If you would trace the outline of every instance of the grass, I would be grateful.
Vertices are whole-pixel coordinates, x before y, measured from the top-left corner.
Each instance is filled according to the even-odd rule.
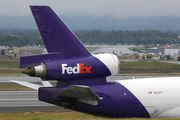
[[[4,75],[13,74],[11,75],[16,74],[21,74],[22,69],[14,68],[0,68],[0,75]]]
[[[0,76],[5,75],[14,75],[15,74],[20,75],[22,70],[24,69],[19,69],[20,63],[20,61],[6,61],[0,60]]]
[[[35,90],[18,84],[16,83],[1,83],[0,86],[0,91],[30,91]],[[40,83],[36,83],[34,84],[43,85]],[[56,84],[54,83],[51,84],[54,86],[56,86]]]
[[[111,118],[103,118],[90,115],[77,112],[47,112],[41,113],[43,112],[33,111],[35,112],[19,113],[0,113],[0,120],[13,120],[11,119],[16,120],[112,120],[110,119],[115,120],[180,120],[180,118],[150,118],[152,119],[146,118],[113,118],[115,119]]]
[[[151,62],[139,61],[137,62],[121,62],[120,65],[120,73],[180,73],[180,64],[165,63],[159,62]]]
[[[1,83],[0,86],[0,91],[25,91],[34,90],[32,89],[31,89],[27,87],[25,87],[21,85],[14,83],[10,84],[12,83]]]
[[[0,66],[20,66],[20,61],[0,61]]]
[[[28,113],[0,113],[0,120],[63,120],[72,119],[74,120],[79,119],[77,120],[82,119],[89,119],[87,120],[91,119],[98,118],[90,115],[89,115],[77,112],[64,112],[60,113],[58,112],[48,113],[44,113],[36,111],[32,112],[34,113],[26,112]]]
[[[131,51],[134,51],[132,50],[136,47],[129,47],[127,48]]]
[[[96,47],[85,47],[90,51],[93,51],[98,48]]]

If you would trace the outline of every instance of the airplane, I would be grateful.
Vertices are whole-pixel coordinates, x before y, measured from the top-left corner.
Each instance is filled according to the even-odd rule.
[[[27,74],[32,77],[38,77],[42,79],[43,86],[21,81],[11,80],[13,82],[38,90],[38,97],[40,101],[42,101],[69,109],[97,116],[117,118],[123,118],[138,117],[143,118],[180,117],[180,77],[149,78],[118,80],[107,82],[106,77],[117,74],[120,68],[120,63],[118,58],[112,54],[105,54],[93,55],[89,52],[75,35],[49,6],[29,6],[32,12],[38,28],[48,52],[47,54],[20,57],[20,67],[28,69],[21,71],[25,74]],[[48,82],[52,80],[57,80],[57,85],[54,87]]]

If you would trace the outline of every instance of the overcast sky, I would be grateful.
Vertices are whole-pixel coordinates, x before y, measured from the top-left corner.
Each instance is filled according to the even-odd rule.
[[[54,11],[60,15],[74,16],[78,15],[96,17],[100,17],[105,16],[111,18],[117,19],[133,17],[145,18],[152,17],[161,17],[165,16],[176,17],[180,17],[180,0],[0,0],[0,15],[17,16],[30,16],[31,12],[29,8],[29,5],[46,5],[51,6]]]

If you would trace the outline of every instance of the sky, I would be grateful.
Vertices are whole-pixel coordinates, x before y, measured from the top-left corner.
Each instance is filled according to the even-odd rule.
[[[111,19],[118,20],[126,19],[131,18],[145,19],[152,18],[158,18],[167,17],[171,18],[176,17],[180,18],[180,0],[0,0],[0,16],[19,17],[33,16],[30,10],[29,5],[47,5],[51,7],[59,16],[74,17],[78,16],[77,17],[81,16],[86,17],[93,19],[96,19],[104,17]],[[1,18],[0,20],[0,25],[1,23]]]
[[[180,8],[180,0],[0,0],[0,15],[17,16],[27,16],[32,15],[28,6],[31,5],[46,5],[50,6],[60,15],[83,15],[95,17],[104,16],[110,17],[118,19],[129,17],[139,17],[143,18],[152,17],[173,16],[172,17],[176,16],[180,17],[180,12],[179,14]]]

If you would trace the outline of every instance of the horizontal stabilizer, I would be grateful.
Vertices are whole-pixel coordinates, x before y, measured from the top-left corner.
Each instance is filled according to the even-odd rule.
[[[49,83],[49,81],[41,81],[44,87],[53,87],[52,84]]]
[[[62,53],[49,53],[47,54],[36,55],[26,56],[20,57],[20,68],[25,68],[35,66],[40,65],[42,61],[52,59],[64,58],[64,54]]]
[[[23,81],[10,80],[13,82],[24,86],[25,86],[35,90],[38,90],[40,86],[41,87],[53,87],[52,84],[51,84],[47,81],[41,81],[43,85],[43,86],[31,83]]]
[[[100,97],[93,91],[87,86],[77,85],[72,85],[68,87],[68,88],[58,95],[59,96],[61,97],[74,98],[81,102],[92,105],[97,105],[99,100],[102,100],[102,98]]]
[[[32,89],[38,90],[40,88],[38,87],[43,87],[43,86],[31,83],[23,81],[21,81],[11,80],[11,81],[24,86],[28,87]]]

